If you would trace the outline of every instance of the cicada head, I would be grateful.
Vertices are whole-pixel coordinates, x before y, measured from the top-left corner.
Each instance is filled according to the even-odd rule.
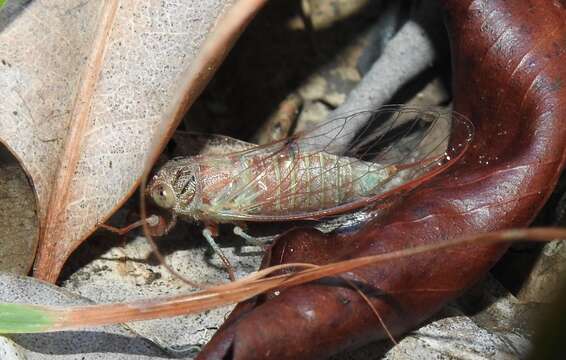
[[[156,205],[164,209],[170,210],[180,215],[191,216],[193,211],[197,208],[196,200],[197,200],[198,183],[197,179],[198,175],[198,164],[190,158],[172,159],[168,162],[155,174],[147,188],[147,194]]]

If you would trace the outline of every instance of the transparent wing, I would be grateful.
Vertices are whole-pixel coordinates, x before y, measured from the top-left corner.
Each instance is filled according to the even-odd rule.
[[[216,196],[212,211],[216,211],[226,219],[256,221],[279,221],[303,219],[314,219],[338,214],[378,202],[412,189],[444,170],[460,158],[473,137],[473,127],[470,121],[456,113],[424,108],[412,108],[401,106],[389,106],[372,111],[361,111],[330,120],[315,128],[281,141],[236,152],[229,155],[231,163],[236,164],[231,184]]]
[[[177,147],[175,150],[175,156],[190,156],[199,154],[208,156],[223,155],[246,150],[257,147],[257,145],[227,136],[215,134],[205,134],[193,132],[181,131],[177,130],[173,138]]]

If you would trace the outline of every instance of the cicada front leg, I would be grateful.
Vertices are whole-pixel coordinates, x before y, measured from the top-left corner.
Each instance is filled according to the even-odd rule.
[[[207,241],[210,246],[213,250],[219,257],[223,263],[228,273],[229,277],[232,281],[236,280],[234,269],[232,265],[219,246],[216,242],[213,236],[218,236],[218,230],[216,224],[207,224],[205,228],[203,229],[202,234]]]
[[[105,224],[99,224],[98,227],[117,234],[122,236],[139,227],[143,226],[143,223],[146,222],[149,227],[155,227],[159,225],[160,221],[159,217],[156,215],[152,215],[143,220],[139,220],[126,226],[118,228],[116,227]]]

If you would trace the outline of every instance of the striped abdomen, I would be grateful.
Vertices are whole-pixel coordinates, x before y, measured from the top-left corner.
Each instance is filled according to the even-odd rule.
[[[389,168],[378,164],[366,162],[354,158],[338,156],[324,152],[297,152],[289,150],[269,157],[249,157],[240,159],[241,170],[237,177],[238,187],[242,190],[235,200],[239,207],[247,213],[268,215],[273,214],[283,214],[301,211],[316,211],[336,206],[375,193],[381,184],[392,175]]]

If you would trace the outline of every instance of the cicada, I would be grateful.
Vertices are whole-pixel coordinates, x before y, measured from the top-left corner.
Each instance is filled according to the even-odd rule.
[[[173,225],[177,218],[204,223],[203,235],[225,261],[213,238],[217,223],[241,224],[247,222],[273,222],[322,219],[373,206],[395,195],[412,189],[443,171],[461,156],[472,138],[473,126],[464,116],[432,109],[422,109],[399,106],[390,106],[371,111],[360,111],[330,120],[312,129],[266,145],[258,145],[223,136],[209,136],[198,154],[173,159],[164,164],[152,178],[145,192],[157,206],[170,211]],[[237,233],[251,240],[238,226]]]

